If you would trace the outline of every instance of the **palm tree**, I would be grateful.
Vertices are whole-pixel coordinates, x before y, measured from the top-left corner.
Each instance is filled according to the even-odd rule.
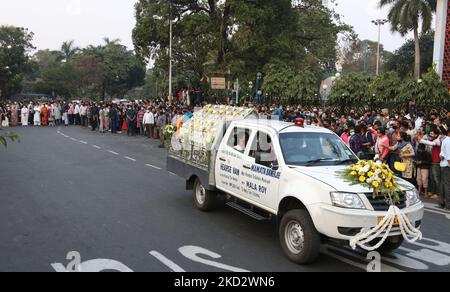
[[[66,62],[69,62],[71,58],[74,55],[79,51],[79,48],[74,45],[74,41],[72,39],[71,41],[67,41],[63,42],[61,49],[62,52],[64,56]]]
[[[412,30],[414,34],[415,48],[415,59],[414,74],[417,80],[420,78],[421,67],[420,56],[419,27],[420,22],[422,21],[422,34],[430,31],[433,18],[433,12],[436,11],[437,0],[380,0],[379,3],[380,8],[391,4],[391,7],[388,16],[388,18],[391,24],[391,30],[394,32],[398,32],[403,36],[407,35]]]
[[[110,39],[109,37],[105,37],[104,39],[103,37],[103,40],[107,46],[110,45],[115,45],[120,44],[121,40],[117,38],[115,39]]]

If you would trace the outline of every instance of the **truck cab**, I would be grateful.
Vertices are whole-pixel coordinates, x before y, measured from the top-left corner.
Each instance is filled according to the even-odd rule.
[[[243,120],[231,122],[222,138],[216,153],[212,157],[210,172],[214,172],[213,181],[206,181],[199,176],[189,176],[187,185],[193,189],[195,204],[201,211],[209,211],[214,207],[218,194],[224,195],[235,204],[246,206],[247,212],[256,212],[278,218],[280,243],[284,253],[291,261],[300,264],[308,264],[314,262],[319,254],[321,242],[325,239],[332,239],[347,242],[365,228],[374,228],[385,216],[392,202],[379,198],[373,199],[373,191],[363,186],[350,184],[337,175],[339,171],[359,161],[357,157],[337,135],[327,129],[311,126],[306,126],[300,120],[297,124],[270,120]],[[424,207],[414,186],[403,180],[397,179],[402,191],[397,207],[405,213],[414,227],[420,227],[424,211]],[[400,229],[394,227],[385,243],[379,248],[380,252],[391,251],[399,247],[403,241]]]

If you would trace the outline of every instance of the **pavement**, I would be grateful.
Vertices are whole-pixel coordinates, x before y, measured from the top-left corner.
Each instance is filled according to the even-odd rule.
[[[123,135],[102,134],[78,127],[55,128],[12,128],[21,137],[21,144],[12,143],[7,149],[0,149],[0,271],[65,271],[80,263],[84,271],[98,271],[107,270],[165,272],[171,271],[204,272],[242,271],[265,272],[326,272],[330,271],[353,272],[365,271],[368,263],[365,253],[341,246],[323,245],[320,259],[311,266],[298,266],[288,261],[281,252],[275,223],[257,221],[226,206],[212,213],[202,213],[194,208],[191,192],[185,191],[183,180],[165,170],[165,149],[158,149],[159,141]],[[422,229],[424,240],[414,244],[406,244],[394,253],[382,259],[382,271],[450,271],[450,214],[437,208],[435,204],[427,203]]]

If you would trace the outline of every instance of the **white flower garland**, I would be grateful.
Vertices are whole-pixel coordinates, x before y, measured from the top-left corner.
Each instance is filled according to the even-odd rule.
[[[399,226],[403,237],[407,242],[412,243],[422,239],[422,235],[421,231],[412,226],[409,220],[405,214],[396,206],[392,205],[389,209],[386,216],[384,218],[376,227],[372,229],[368,228],[363,229],[361,232],[350,240],[350,245],[354,250],[358,246],[363,249],[367,251],[373,251],[381,247],[381,245],[385,242],[389,235],[395,222],[395,218],[397,217],[399,222]],[[385,233],[379,242],[374,246],[369,246],[368,243],[374,240],[380,236],[384,231]]]

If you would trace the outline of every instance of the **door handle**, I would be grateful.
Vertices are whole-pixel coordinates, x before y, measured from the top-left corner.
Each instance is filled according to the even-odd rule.
[[[251,169],[251,165],[249,164],[245,164],[244,163],[243,168],[247,169]]]
[[[223,162],[226,162],[226,159],[225,158],[221,158],[220,156],[219,160]]]

